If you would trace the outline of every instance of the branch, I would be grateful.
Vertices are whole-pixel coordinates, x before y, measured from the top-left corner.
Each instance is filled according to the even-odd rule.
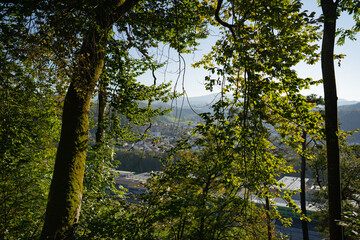
[[[235,28],[235,25],[227,23],[222,20],[221,19],[219,15],[219,14],[223,0],[219,0],[215,11],[215,18],[217,22],[223,26],[228,28],[231,32],[234,38],[235,38],[235,33],[233,29],[234,26]]]
[[[115,11],[113,13],[111,17],[111,22],[113,23],[117,21],[124,15],[134,7],[140,0],[129,0],[121,1],[119,0]],[[124,3],[121,3],[122,2]]]

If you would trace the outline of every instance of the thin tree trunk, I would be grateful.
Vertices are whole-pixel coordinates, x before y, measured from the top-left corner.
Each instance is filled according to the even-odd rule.
[[[324,85],[325,109],[325,131],[327,150],[327,162],[329,211],[329,218],[330,240],[343,240],[343,229],[338,223],[341,219],[341,197],[340,174],[339,146],[337,133],[338,133],[337,97],[333,54],[334,56],[334,51],[335,37],[338,0],[334,4],[333,0],[321,0],[321,3],[324,16],[324,27],[322,47],[321,58],[321,62]]]
[[[300,195],[301,199],[301,210],[304,215],[307,216],[306,201],[306,191],[305,187],[306,167],[306,158],[303,154],[301,157],[301,191]],[[308,226],[308,222],[306,220],[302,220],[302,224],[303,240],[309,240]],[[304,140],[304,141],[302,144],[302,150],[303,152],[306,151],[306,140],[307,134],[305,130],[303,130],[303,132],[302,136]]]
[[[267,228],[268,236],[268,240],[271,240],[272,238],[272,231],[271,224],[270,209],[270,203],[269,198],[267,195],[265,199],[266,203],[266,207],[267,213],[266,212],[267,218]]]
[[[98,96],[98,119],[97,123],[96,140],[96,144],[98,145],[104,142],[105,134],[105,116],[107,92],[106,91],[106,85],[104,81],[102,80],[100,80],[99,84],[100,84]]]

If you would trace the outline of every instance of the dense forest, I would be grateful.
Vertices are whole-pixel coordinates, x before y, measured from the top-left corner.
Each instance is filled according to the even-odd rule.
[[[360,28],[360,2],[356,0],[318,0],[322,13],[320,17],[303,9],[301,1],[291,0],[270,1],[266,0],[77,0],[10,0],[0,2],[0,202],[0,239],[7,239],[288,239],[285,228],[301,224],[301,239],[310,239],[310,230],[316,230],[330,240],[359,239],[360,235],[360,150],[358,145],[349,143],[355,129],[340,130],[338,119],[349,113],[345,108],[338,114],[334,61],[345,56],[334,54],[334,44],[346,44],[345,39],[355,40]],[[186,65],[183,55],[196,52],[200,42],[209,36],[215,28],[219,37],[209,52],[191,66],[208,70],[204,87],[211,92],[217,86],[222,91],[205,112],[192,109],[166,107],[183,94],[173,90],[170,81],[159,81],[156,71],[166,71],[167,58],[157,58],[160,49],[177,52],[179,86]],[[129,196],[129,190],[115,183],[119,179],[120,169],[139,173],[155,170],[139,188],[144,189],[143,194]],[[298,63],[314,64],[321,61],[322,80],[299,77],[294,68]],[[337,18],[345,13],[354,17],[351,29],[336,29]],[[324,99],[315,95],[303,96],[301,91],[319,83],[324,86]],[[299,176],[301,189],[287,189],[281,179],[285,176]],[[312,178],[314,212],[306,203],[306,182]],[[150,72],[152,84],[145,84],[138,79]],[[293,199],[299,194],[299,204]]]

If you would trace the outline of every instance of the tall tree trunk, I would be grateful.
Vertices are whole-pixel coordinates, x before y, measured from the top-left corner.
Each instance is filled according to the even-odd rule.
[[[91,14],[95,16],[91,23],[92,23],[83,39],[83,43],[79,53],[74,61],[75,66],[73,70],[72,80],[65,98],[63,110],[61,135],[56,157],[53,176],[50,189],[44,224],[41,235],[41,239],[73,239],[80,213],[85,165],[86,154],[88,145],[88,133],[89,127],[88,116],[90,105],[90,101],[96,85],[103,70],[108,34],[114,23],[140,1],[138,0],[116,0],[114,1],[102,1]]]
[[[321,4],[324,17],[324,28],[322,45],[321,60],[322,72],[324,84],[325,110],[325,132],[327,148],[328,191],[329,207],[329,217],[330,239],[333,240],[343,240],[343,229],[338,223],[341,219],[341,197],[339,153],[338,132],[337,98],[333,55],[334,57],[334,50],[337,12],[338,0],[334,4],[333,0],[321,0]]]
[[[77,64],[72,77],[72,81],[66,95],[63,110],[61,136],[56,157],[54,171],[49,194],[44,226],[41,235],[41,239],[71,239],[74,234],[76,224],[79,218],[81,204],[85,163],[88,139],[88,133],[89,127],[88,116],[90,105],[90,101],[96,84],[103,69],[107,34],[100,34],[98,29],[94,28],[84,37],[84,41],[79,55]]]
[[[266,203],[266,208],[267,222],[267,226],[268,240],[269,240],[273,239],[272,234],[271,220],[270,211],[270,201],[268,196],[267,195],[265,199]]]
[[[98,119],[97,123],[96,140],[96,144],[98,145],[104,142],[105,134],[105,113],[107,101],[106,102],[107,99],[106,84],[104,80],[100,80],[99,84],[98,103]]]
[[[304,215],[307,216],[306,201],[305,176],[306,178],[306,158],[303,154],[301,157],[301,191],[300,195],[301,199],[301,210]],[[303,240],[309,240],[308,226],[308,222],[306,220],[302,220],[302,224]],[[303,152],[306,151],[306,140],[307,134],[305,130],[303,130],[302,136],[304,140],[304,141],[302,144],[302,150]]]

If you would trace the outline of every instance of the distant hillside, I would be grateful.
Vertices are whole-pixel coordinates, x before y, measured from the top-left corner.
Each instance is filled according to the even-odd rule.
[[[192,97],[183,100],[182,98],[178,99],[177,102],[173,102],[172,105],[174,109],[171,113],[164,117],[161,117],[161,120],[168,122],[178,122],[180,117],[180,122],[185,123],[190,122],[188,121],[195,122],[200,121],[201,118],[196,114],[198,113],[207,112],[211,111],[211,105],[220,98],[219,94],[214,93],[209,95],[197,97]],[[358,128],[360,129],[360,102],[354,101],[350,101],[343,99],[339,99],[338,104],[338,112],[339,120],[341,124],[340,129],[347,131],[352,131]],[[360,144],[360,133],[356,133],[348,139],[350,143],[355,143]],[[162,106],[170,107],[170,103]],[[190,102],[191,106],[192,107],[187,103]]]
[[[357,102],[353,104],[340,105],[340,103],[338,108],[340,112],[340,110],[342,111],[357,110],[359,110],[360,108],[360,102]]]
[[[360,129],[360,103],[359,103],[354,104],[341,106],[340,105],[338,109],[338,113],[340,124],[341,122],[340,128],[345,131],[352,131],[356,129]],[[360,133],[358,132],[353,135],[348,139],[350,143],[355,143],[360,144]]]
[[[213,93],[208,95],[196,97],[190,97],[188,98],[190,103],[193,107],[203,107],[208,106],[214,103],[218,100],[219,100],[221,96],[220,93]]]
[[[165,103],[157,102],[152,105],[155,107],[160,107],[171,108],[174,110],[165,116],[159,117],[159,120],[164,121],[168,123],[173,123],[178,122],[186,124],[189,122],[193,122],[193,123],[197,122],[201,120],[200,116],[198,114],[206,112],[211,112],[211,105],[215,103],[216,101],[220,99],[220,95],[215,93],[213,94],[197,97],[191,97],[187,98],[185,97],[181,97],[171,102]]]
[[[344,99],[338,99],[338,106],[343,106],[350,105],[359,104],[359,102],[357,101],[348,100]]]

